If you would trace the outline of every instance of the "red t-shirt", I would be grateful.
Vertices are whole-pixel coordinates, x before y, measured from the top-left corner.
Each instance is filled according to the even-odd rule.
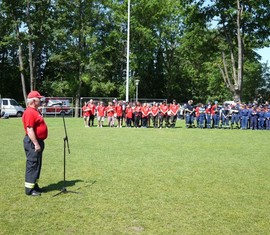
[[[99,105],[97,108],[98,116],[103,117],[104,117],[105,113],[106,107],[102,105]]]
[[[128,118],[132,118],[133,114],[133,109],[131,107],[127,107],[125,111],[127,119]]]
[[[88,107],[90,110],[90,115],[95,115],[96,105],[92,103],[90,103],[89,102]]]
[[[161,104],[160,107],[160,112],[161,110],[160,114],[162,115],[166,115],[168,110],[168,106],[166,105]]]
[[[142,112],[142,116],[143,118],[148,116],[150,109],[149,111],[149,107],[145,106],[144,107],[143,106],[141,110]]]
[[[135,106],[134,110],[135,116],[140,116],[141,112],[141,106],[137,105],[139,106]]]
[[[152,115],[155,116],[157,115],[159,111],[159,107],[157,106],[153,106],[151,109]]]
[[[174,104],[171,104],[170,106],[171,116],[175,116],[177,114],[178,110],[178,105]]]
[[[196,107],[195,112],[195,116],[198,117],[199,117],[200,113],[199,112],[199,107]]]
[[[106,109],[107,112],[107,116],[110,117],[114,116],[114,107],[112,106],[108,106]]]
[[[87,106],[83,106],[82,110],[83,112],[83,116],[88,117],[90,116],[90,110]]]
[[[211,114],[211,108],[212,110],[211,106],[209,107],[207,107],[205,112],[207,113],[205,114]]]
[[[26,135],[28,134],[27,131],[27,127],[29,127],[33,128],[35,134],[37,139],[39,139],[43,140],[47,138],[48,134],[48,129],[46,124],[41,114],[35,108],[29,107],[25,110],[25,111],[23,115],[22,120],[24,127],[24,128]]]
[[[116,105],[115,107],[116,115],[119,117],[123,116],[122,115],[122,106],[120,105]]]
[[[213,105],[211,109],[211,114],[213,115],[218,112],[217,109],[218,108],[217,105]]]

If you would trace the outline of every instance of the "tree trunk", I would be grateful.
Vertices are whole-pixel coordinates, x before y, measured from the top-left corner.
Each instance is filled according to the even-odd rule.
[[[77,117],[81,116],[79,114],[81,113],[79,112],[80,110],[80,94],[82,83],[81,79],[82,73],[82,67],[79,65],[80,66],[79,70],[78,79],[79,83],[77,88],[75,100],[75,112],[74,116]]]
[[[30,1],[28,0],[27,3],[27,11],[26,9],[27,15],[27,20],[29,37],[31,37],[28,40],[28,52],[29,60],[30,84],[30,90],[34,90],[35,88],[35,80],[34,76],[33,61],[33,55],[32,51],[33,47],[31,38],[32,34],[32,28],[30,14]]]
[[[238,75],[237,79],[238,79],[237,85],[239,86],[235,87],[235,94],[236,92],[238,96],[239,94],[239,98],[241,101],[241,96],[243,84],[243,45],[241,30],[241,19],[243,12],[243,6],[241,6],[240,1],[241,0],[237,0],[237,33],[238,51]]]
[[[23,95],[25,103],[26,104],[27,99],[27,95],[25,83],[24,70],[23,59],[22,52],[22,48],[20,38],[19,26],[17,24],[16,29],[17,38],[19,47],[18,55],[19,57],[19,67],[21,80]]]
[[[32,42],[30,38],[28,42],[28,46],[29,48],[28,47],[29,62],[30,78],[30,90],[35,90],[35,81],[34,76],[33,61],[32,46]]]
[[[236,100],[241,100],[243,85],[243,65],[244,67],[243,60],[244,55],[243,52],[244,48],[243,43],[243,36],[241,30],[241,18],[243,14],[243,7],[240,2],[240,0],[237,0],[237,20],[236,24],[237,30],[236,28],[237,34],[237,55],[238,59],[236,65],[234,51],[234,47],[230,37],[226,32],[226,26],[224,23],[223,25],[225,32],[227,42],[229,46],[232,73],[229,74],[225,55],[223,51],[222,56],[223,68],[219,66],[222,76],[226,85],[230,90]]]

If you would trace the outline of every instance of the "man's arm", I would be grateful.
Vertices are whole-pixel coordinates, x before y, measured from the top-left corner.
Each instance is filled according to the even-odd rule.
[[[38,142],[34,131],[32,127],[27,127],[27,130],[28,136],[31,140],[33,143],[35,147],[35,151],[37,152],[41,151],[41,148]]]

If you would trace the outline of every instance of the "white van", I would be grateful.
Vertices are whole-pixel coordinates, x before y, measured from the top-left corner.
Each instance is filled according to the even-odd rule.
[[[21,117],[24,111],[24,108],[18,104],[19,103],[15,100],[10,98],[2,98],[0,99],[1,105],[0,109],[1,107],[0,113],[2,117],[3,115],[4,114],[10,116],[14,116]]]

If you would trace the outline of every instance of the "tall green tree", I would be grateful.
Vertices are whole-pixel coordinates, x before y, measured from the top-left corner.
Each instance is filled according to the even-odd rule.
[[[217,29],[219,33],[220,39],[219,41],[220,45],[219,47],[222,55],[222,63],[220,66],[220,70],[227,86],[235,97],[236,98],[241,100],[243,92],[244,70],[245,60],[248,51],[256,48],[263,47],[269,40],[269,20],[270,14],[269,9],[270,5],[269,1],[244,1],[240,0],[234,1],[217,0],[215,1],[211,1],[211,5],[205,8],[210,21],[216,20],[217,24]]]

